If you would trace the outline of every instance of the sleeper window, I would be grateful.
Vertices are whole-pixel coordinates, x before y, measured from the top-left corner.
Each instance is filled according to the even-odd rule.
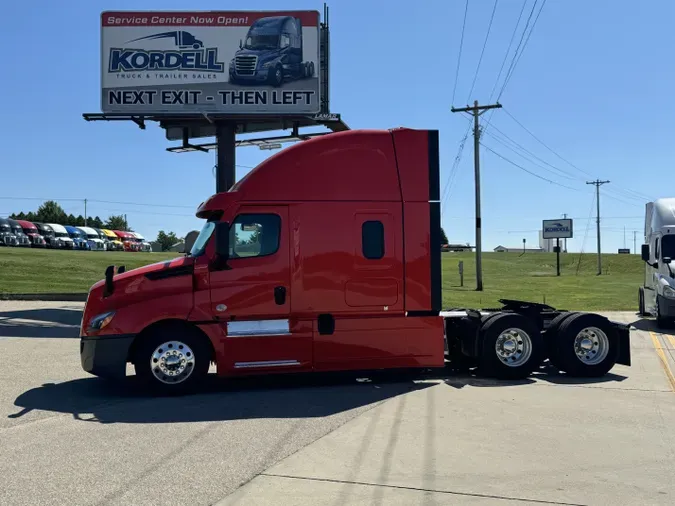
[[[273,214],[242,214],[237,217],[232,224],[230,230],[230,258],[258,257],[270,255],[276,253],[279,247],[280,233],[280,216]]]
[[[384,226],[382,222],[378,221],[367,221],[362,224],[362,248],[363,256],[367,259],[373,260],[383,258],[385,245],[384,244]]]

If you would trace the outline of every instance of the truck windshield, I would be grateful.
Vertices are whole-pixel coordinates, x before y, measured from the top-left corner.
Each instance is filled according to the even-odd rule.
[[[216,223],[217,219],[213,219],[207,221],[204,225],[198,236],[195,241],[190,252],[190,256],[199,256],[203,254],[205,250],[207,244],[215,228]]]
[[[275,49],[278,47],[279,35],[249,35],[246,40],[245,48],[254,50],[259,49]]]
[[[56,237],[69,237],[69,235],[67,233],[63,232],[55,232],[54,235]]]
[[[9,225],[5,224],[0,224],[0,232],[10,232],[10,228]]]
[[[90,239],[99,239],[99,236],[96,234],[87,234],[87,238]]]

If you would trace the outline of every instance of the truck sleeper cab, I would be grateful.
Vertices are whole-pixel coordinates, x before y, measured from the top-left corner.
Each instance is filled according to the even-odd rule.
[[[37,222],[33,223],[38,230],[40,235],[44,238],[45,242],[46,248],[54,249],[61,248],[62,244],[56,238],[53,229],[49,226],[43,223]]]
[[[216,194],[200,205],[196,215],[206,221],[189,255],[123,272],[109,266],[105,278],[91,287],[83,315],[81,331],[81,360],[84,370],[99,376],[124,377],[126,362],[133,362],[138,378],[159,391],[189,392],[200,383],[213,360],[220,376],[400,368],[444,368],[447,359],[473,363],[484,374],[501,378],[519,378],[531,374],[546,357],[558,368],[574,375],[604,375],[616,362],[629,365],[628,328],[593,314],[559,312],[548,306],[505,300],[503,309],[482,313],[471,309],[441,313],[440,221],[438,132],[400,128],[388,131],[352,131],[330,134],[288,147],[260,164],[225,193]]]
[[[28,237],[33,248],[46,248],[46,242],[43,236],[40,234],[38,229],[35,224],[25,220],[16,220],[22,228],[24,234]]]
[[[122,243],[124,251],[134,252],[139,251],[139,246],[135,236],[130,232],[117,230],[113,230],[114,233]]]
[[[75,244],[73,240],[70,236],[67,230],[63,225],[52,223],[46,224],[53,230],[55,239],[53,242],[55,243],[57,248],[66,249],[75,249]]]
[[[69,236],[73,241],[73,248],[77,250],[91,250],[86,234],[77,227],[73,226],[64,226]]]
[[[229,66],[229,82],[235,84],[258,83],[266,83],[275,87],[281,86],[284,81],[290,81],[304,78],[313,77],[315,71],[314,62],[308,61],[303,61],[303,44],[302,27],[300,19],[289,16],[275,16],[258,19],[254,22],[249,29],[244,42],[240,42],[240,48],[236,53]]]
[[[12,232],[15,236],[17,241],[16,246],[23,247],[31,247],[31,242],[29,237],[25,234],[21,225],[17,220],[12,219],[8,218],[7,221],[9,222]]]
[[[105,251],[106,249],[105,242],[100,236],[96,229],[89,227],[84,226],[82,227],[77,227],[86,237],[87,244],[89,249],[93,251]]]
[[[675,320],[675,264],[671,263],[675,255],[675,198],[662,198],[646,204],[645,221],[645,243],[642,247],[641,254],[642,259],[645,263],[644,281],[638,292],[638,310],[640,315],[652,315],[656,317],[658,327],[663,328],[672,327]]]
[[[124,251],[124,246],[122,242],[118,236],[112,230],[106,229],[102,229],[102,231],[106,237],[109,242],[107,246],[107,250],[119,251]]]
[[[18,241],[16,237],[8,220],[4,218],[0,218],[0,246],[18,246]]]
[[[152,251],[152,247],[150,243],[146,241],[144,237],[140,234],[140,233],[136,232],[131,233],[133,234],[135,238],[138,245],[138,251],[145,252],[150,252]]]

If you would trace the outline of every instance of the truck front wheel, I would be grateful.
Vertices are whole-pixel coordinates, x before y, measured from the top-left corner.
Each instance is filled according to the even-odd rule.
[[[481,330],[482,346],[479,369],[482,374],[502,379],[521,379],[527,377],[538,367],[542,360],[543,344],[540,331],[531,321],[522,315],[511,313],[503,313],[491,317],[484,324]]]
[[[138,336],[141,340],[135,351],[133,359],[136,375],[146,387],[157,393],[166,394],[182,394],[194,391],[207,375],[211,358],[211,350],[206,338],[200,334],[198,330],[179,324],[174,325],[166,324],[152,329],[149,334]]]
[[[611,323],[600,315],[577,313],[567,319],[562,323],[556,337],[560,369],[572,376],[585,377],[599,377],[604,375],[615,365],[618,354],[618,336]]]
[[[272,86],[276,87],[280,87],[282,85],[283,81],[283,69],[281,65],[277,65],[274,70],[271,74],[271,82]]]
[[[639,287],[638,296],[638,315],[641,316],[645,316],[646,314],[645,306],[644,293],[644,289],[643,287]]]

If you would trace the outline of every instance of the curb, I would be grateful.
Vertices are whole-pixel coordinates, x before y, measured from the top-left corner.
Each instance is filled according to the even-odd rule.
[[[55,301],[78,302],[85,302],[89,293],[0,293],[0,300],[13,301]]]

